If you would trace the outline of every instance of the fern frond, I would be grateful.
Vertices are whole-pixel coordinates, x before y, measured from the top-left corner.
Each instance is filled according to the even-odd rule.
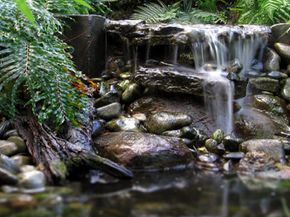
[[[167,21],[176,17],[178,9],[179,9],[179,3],[176,3],[172,5],[168,6],[166,6],[163,2],[159,1],[157,2],[159,3],[148,3],[138,7],[138,8],[131,17],[131,19],[142,20],[143,20],[149,23],[154,23]]]
[[[0,91],[0,100],[4,101],[6,106],[0,106],[0,112],[10,116],[14,116],[22,111],[23,106],[32,108],[33,113],[37,116],[40,122],[45,121],[49,119],[58,126],[65,121],[69,121],[73,123],[79,122],[87,107],[88,101],[87,96],[82,93],[72,85],[74,79],[73,75],[78,73],[74,67],[70,54],[65,51],[70,48],[57,37],[61,30],[61,24],[47,9],[43,7],[41,0],[34,1],[31,9],[35,16],[36,20],[36,26],[26,20],[24,16],[20,13],[13,1],[7,0],[2,0],[0,4]],[[9,107],[9,112],[6,111]]]
[[[225,19],[224,15],[221,13],[213,13],[205,11],[198,9],[192,9],[190,13],[181,13],[178,19],[177,18],[177,22],[191,24],[199,24],[197,23],[211,24],[224,23],[226,22]]]

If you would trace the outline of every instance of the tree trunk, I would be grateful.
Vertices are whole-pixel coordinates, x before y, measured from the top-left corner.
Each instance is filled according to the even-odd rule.
[[[90,127],[76,128],[69,126],[67,130],[66,140],[57,136],[44,124],[39,124],[36,117],[28,115],[29,116],[22,116],[17,118],[15,122],[15,126],[19,134],[25,141],[29,151],[37,165],[39,165],[50,183],[59,183],[65,180],[73,169],[82,167],[88,169],[101,169],[117,177],[128,178],[132,177],[132,173],[128,169],[109,160],[98,156],[95,151],[92,144]]]

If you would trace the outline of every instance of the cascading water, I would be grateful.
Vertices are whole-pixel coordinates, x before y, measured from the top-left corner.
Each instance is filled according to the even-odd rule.
[[[206,78],[204,82],[204,100],[209,114],[215,122],[217,128],[223,129],[225,133],[229,134],[233,132],[233,105],[234,83],[226,78],[227,72],[227,68],[234,59],[238,60],[243,67],[239,75],[241,78],[245,78],[250,70],[254,60],[258,57],[258,61],[261,61],[263,50],[266,44],[266,40],[258,37],[255,34],[247,35],[243,33],[236,36],[236,32],[229,29],[230,28],[222,28],[209,29],[198,31],[198,34],[202,34],[203,36],[192,42],[192,51],[195,64],[195,68],[197,72],[205,74]],[[197,34],[196,30],[192,30],[191,33],[193,39]],[[256,57],[258,52],[260,54]],[[239,31],[243,31],[241,28]]]

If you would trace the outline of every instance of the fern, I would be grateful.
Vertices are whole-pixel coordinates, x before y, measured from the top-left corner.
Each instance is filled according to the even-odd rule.
[[[226,23],[225,17],[223,13],[214,13],[201,10],[197,9],[192,9],[190,13],[181,13],[179,17],[176,21],[180,23],[195,24],[201,23],[210,24],[215,24],[220,23],[218,24]]]
[[[290,4],[289,0],[256,0],[258,1],[250,0],[241,0],[237,2],[236,6],[240,11],[240,16],[238,21],[239,23],[260,24],[268,24],[270,25],[276,23],[283,22],[287,22],[290,18]]]
[[[150,3],[146,4],[143,6],[139,6],[138,8],[132,16],[131,18],[134,19],[139,20],[143,20],[149,23],[153,23],[164,22],[175,18],[177,14],[177,12],[179,8],[179,2],[169,6],[166,6],[163,2],[159,1],[157,2],[159,3]]]
[[[66,51],[69,47],[56,36],[61,33],[62,27],[60,23],[44,6],[42,0],[36,0],[29,6],[35,17],[36,25],[27,21],[22,13],[20,13],[15,3],[10,0],[2,0],[0,4],[0,90],[0,101],[6,103],[0,107],[0,112],[10,117],[21,114],[22,110],[26,110],[31,109],[41,123],[49,119],[57,125],[61,124],[65,121],[70,121],[76,124],[82,120],[82,115],[85,111],[89,99],[77,89],[72,86],[75,77],[71,75],[81,75],[75,69],[71,57]]]

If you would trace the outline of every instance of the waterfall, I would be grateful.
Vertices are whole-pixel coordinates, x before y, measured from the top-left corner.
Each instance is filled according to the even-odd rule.
[[[253,62],[256,58],[261,62],[262,53],[266,43],[265,39],[257,37],[255,34],[247,34],[240,33],[237,35],[235,31],[231,31],[229,28],[221,28],[198,30],[198,34],[201,34],[205,37],[200,37],[196,40],[197,30],[193,30],[191,32],[193,40],[191,45],[193,57],[195,62],[195,68],[198,73],[202,73],[206,76],[203,87],[204,89],[204,101],[209,114],[214,121],[217,128],[223,129],[225,133],[229,134],[233,132],[233,109],[234,87],[234,83],[226,78],[227,72],[227,68],[234,59],[238,60],[243,67],[239,75],[242,78],[246,78],[248,73],[251,69]],[[239,31],[243,31],[240,28]]]

